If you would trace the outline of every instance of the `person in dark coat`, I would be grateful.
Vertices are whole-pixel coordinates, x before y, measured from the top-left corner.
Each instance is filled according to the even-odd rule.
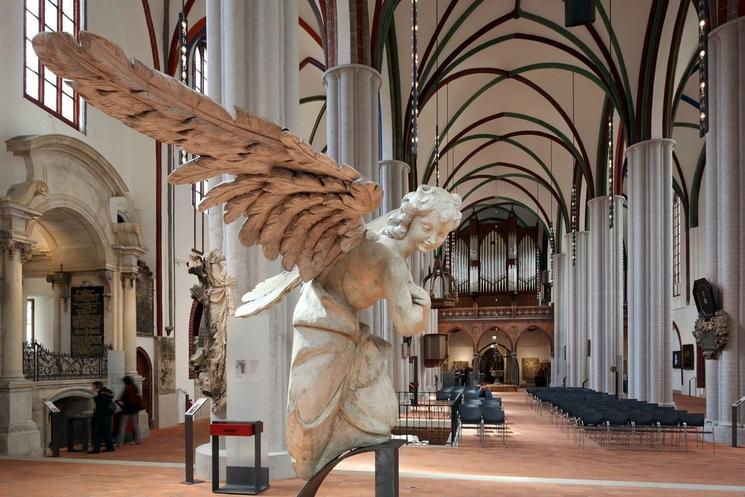
[[[99,380],[92,383],[92,391],[94,395],[94,402],[95,406],[91,421],[91,425],[93,448],[87,453],[101,453],[101,442],[105,443],[105,452],[114,451],[114,446],[111,428],[112,422],[112,417],[115,410],[115,406],[113,402],[113,392],[102,384]]]
[[[121,408],[120,421],[117,444],[120,446],[123,444],[128,422],[130,422],[133,428],[134,444],[140,444],[139,413],[141,409],[141,398],[131,377],[125,376],[123,380],[125,387],[117,403]]]

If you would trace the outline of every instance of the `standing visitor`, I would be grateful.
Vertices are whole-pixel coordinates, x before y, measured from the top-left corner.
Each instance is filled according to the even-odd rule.
[[[92,391],[94,395],[94,409],[91,421],[91,425],[93,448],[87,452],[90,454],[101,452],[101,443],[104,442],[106,446],[105,452],[110,452],[114,451],[113,440],[111,431],[112,427],[112,417],[116,408],[113,401],[113,392],[102,384],[99,380],[92,383]]]
[[[138,419],[141,408],[141,398],[131,377],[125,376],[123,380],[125,387],[122,394],[117,402],[121,408],[119,429],[118,436],[117,445],[122,446],[127,429],[128,422],[131,422],[133,429],[133,443],[140,444],[139,418]]]

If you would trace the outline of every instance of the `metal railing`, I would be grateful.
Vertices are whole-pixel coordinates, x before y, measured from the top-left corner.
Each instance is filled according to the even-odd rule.
[[[66,353],[50,351],[34,340],[30,342],[24,342],[23,355],[23,370],[25,378],[32,381],[89,378],[106,378],[108,364],[107,351],[112,349],[110,345],[101,347],[101,352],[97,354],[85,355],[75,355]]]
[[[692,382],[697,380],[697,378],[698,377],[694,376],[688,380],[688,386],[689,396],[692,396]],[[698,394],[698,387],[696,393]]]
[[[452,400],[436,400],[436,392],[397,392],[399,408],[398,422],[393,431],[394,435],[406,437],[406,444],[411,443],[414,436],[421,442],[425,442],[431,445],[451,445],[455,443],[458,426],[458,407],[460,403],[461,395]]]
[[[732,427],[732,447],[738,447],[738,422],[737,424],[738,416],[738,410],[741,405],[745,402],[745,397],[742,397],[732,404],[732,411],[731,413],[732,419],[731,423]]]

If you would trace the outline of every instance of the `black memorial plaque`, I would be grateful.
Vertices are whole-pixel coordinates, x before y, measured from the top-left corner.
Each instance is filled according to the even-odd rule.
[[[71,354],[76,355],[89,355],[100,354],[103,346],[104,320],[104,286],[95,286],[93,287],[71,287]]]

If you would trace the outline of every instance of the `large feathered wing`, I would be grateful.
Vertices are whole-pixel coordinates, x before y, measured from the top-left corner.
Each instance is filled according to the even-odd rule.
[[[283,268],[291,272],[296,266],[302,281],[309,281],[323,271],[334,258],[360,244],[365,232],[363,216],[376,210],[382,201],[382,191],[377,184],[360,176],[355,169],[316,152],[294,135],[237,107],[235,119],[220,105],[187,87],[175,79],[128,58],[118,46],[95,34],[80,32],[79,41],[67,33],[43,32],[33,38],[34,49],[46,66],[76,89],[89,103],[133,128],[161,142],[177,145],[198,157],[175,170],[168,180],[174,184],[196,183],[218,175],[228,174],[234,177],[211,189],[200,204],[200,210],[224,204],[224,221],[230,223],[245,217],[240,233],[240,241],[247,246],[260,244],[267,259],[273,260],[281,256]]]
[[[254,289],[247,293],[242,298],[243,304],[236,311],[235,315],[238,317],[249,317],[257,314],[269,308],[282,299],[286,295],[302,283],[300,275],[296,268],[290,271],[285,271],[266,280],[258,284]],[[379,236],[387,224],[388,219],[393,215],[398,213],[398,208],[369,222],[366,227],[367,231],[373,234],[371,236]]]

